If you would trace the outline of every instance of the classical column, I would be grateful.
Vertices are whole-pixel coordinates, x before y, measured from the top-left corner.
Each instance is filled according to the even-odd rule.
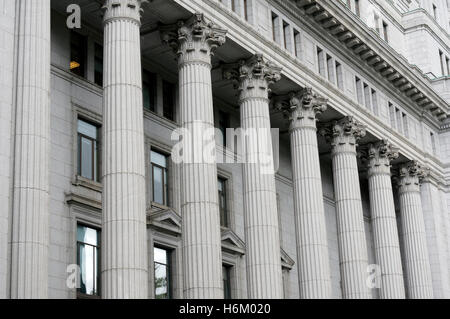
[[[162,39],[175,50],[178,55],[180,110],[181,127],[190,135],[187,142],[183,144],[185,156],[181,165],[181,214],[183,219],[182,232],[184,291],[184,298],[223,298],[220,216],[219,216],[215,143],[214,134],[210,134],[214,129],[211,71],[211,57],[215,49],[225,42],[226,31],[205,20],[203,14],[196,14],[186,22],[180,22],[175,26],[165,26],[161,28]]]
[[[398,233],[393,194],[391,176],[391,161],[399,157],[398,150],[385,140],[368,145],[367,152],[364,157],[367,162],[371,217],[373,230],[374,244],[376,263],[380,266],[381,276],[380,297],[383,299],[405,299],[405,294],[400,247]]]
[[[49,146],[50,134],[50,101],[49,97],[50,85],[50,0],[21,0],[18,5],[17,56],[15,128],[14,175],[11,256],[11,298],[47,298],[48,290],[49,192],[49,162],[50,150]]]
[[[148,294],[147,253],[145,183],[145,167],[141,69],[140,34],[140,17],[142,0],[106,0],[104,20],[104,71],[103,125],[102,129],[103,147],[102,156],[103,208],[102,231],[102,298],[147,298]]]
[[[268,94],[270,85],[280,79],[280,69],[264,59],[262,55],[258,54],[246,61],[242,61],[236,68],[226,69],[224,73],[225,77],[233,80],[240,92],[239,101],[240,106],[241,126],[243,133],[243,172],[244,194],[245,228],[247,251],[247,265],[248,291],[250,299],[282,298],[282,279],[279,234],[272,144]]]
[[[403,241],[404,253],[404,267],[406,274],[406,281],[408,298],[415,299],[424,299],[433,298],[433,290],[430,264],[426,239],[426,235],[420,190],[420,181],[425,175],[425,171],[421,165],[416,161],[412,161],[399,167],[399,175],[397,179],[400,204],[400,217]]]
[[[0,96],[0,203],[2,203],[2,209],[0,209],[0,300],[9,297],[8,270],[10,263],[9,252],[10,236],[9,236],[11,208],[11,189],[10,187],[12,178],[11,169],[13,155],[11,151],[12,147],[13,108],[14,78],[15,65],[14,62],[15,53],[14,49],[15,35],[16,7],[16,0],[0,0],[0,7],[0,39],[2,39],[0,46],[0,55],[2,58],[2,63],[0,63],[0,89],[2,93]]]
[[[335,122],[329,127],[321,129],[321,133],[325,136],[332,146],[332,162],[337,218],[338,240],[342,286],[343,298],[369,298],[369,291],[366,283],[368,260],[360,187],[357,162],[357,151],[356,153],[357,140],[365,136],[365,128],[352,117],[350,116]]]
[[[288,105],[278,103],[278,106],[289,119],[290,123],[291,158],[293,174],[294,190],[294,204],[296,223],[296,229],[300,298],[308,298],[312,299],[323,298],[331,298],[331,279],[329,263],[325,216],[323,200],[322,184],[317,136],[316,115],[325,111],[327,107],[327,100],[313,93],[309,87],[298,93],[292,94]]]

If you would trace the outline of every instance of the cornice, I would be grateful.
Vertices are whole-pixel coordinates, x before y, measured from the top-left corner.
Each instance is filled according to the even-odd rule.
[[[390,82],[395,87],[409,97],[410,101],[416,104],[418,108],[430,113],[439,120],[441,121],[450,116],[450,108],[446,101],[439,96],[433,89],[430,83],[424,83],[425,76],[421,71],[412,69],[407,60],[375,36],[375,32],[356,19],[344,6],[333,1],[315,0],[297,0],[296,4],[301,14],[312,18],[328,32],[346,46],[350,52],[353,52],[363,60],[373,67],[375,72],[379,73]],[[287,10],[292,10],[293,6],[294,0],[287,1],[273,0]]]

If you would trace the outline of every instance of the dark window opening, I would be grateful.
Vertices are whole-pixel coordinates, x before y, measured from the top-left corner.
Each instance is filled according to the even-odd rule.
[[[164,81],[163,82],[163,116],[168,119],[173,121],[174,120],[175,98],[176,91],[175,89],[175,85],[171,83]]]
[[[87,37],[84,36],[74,31],[71,31],[71,44],[70,71],[78,76],[85,77],[86,68],[87,52]]]
[[[154,112],[156,111],[157,95],[157,78],[156,74],[144,70],[142,75],[143,81],[143,108]]]

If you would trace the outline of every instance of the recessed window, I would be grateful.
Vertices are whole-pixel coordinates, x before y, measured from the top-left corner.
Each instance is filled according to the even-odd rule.
[[[382,26],[383,24],[383,32],[384,40],[387,42],[389,42],[388,33],[388,25],[387,23],[383,21]]]
[[[152,198],[153,202],[163,205],[168,205],[168,157],[158,152],[151,150],[151,159],[152,181]]]
[[[77,127],[78,135],[78,175],[91,180],[98,181],[98,127],[95,125],[81,119],[78,119],[78,129]]]
[[[223,279],[224,295],[224,299],[230,299],[232,298],[231,289],[231,272],[232,268],[231,266],[223,265],[222,270]]]
[[[323,51],[321,48],[317,47],[317,52],[318,70],[320,75],[325,76],[325,60],[324,62],[325,56]]]
[[[436,143],[435,136],[433,132],[430,132],[430,137],[432,150],[433,154],[436,154]]]
[[[172,284],[171,283],[171,252],[166,249],[154,247],[154,279],[155,295],[155,299],[170,299],[171,297]]]
[[[340,63],[336,61],[335,63],[336,73],[337,85],[339,89],[343,90],[344,88],[344,84],[343,73],[342,66]]]
[[[437,20],[437,7],[434,3],[432,6],[433,14],[434,19]]]
[[[87,37],[84,36],[74,31],[71,31],[70,42],[71,55],[70,60],[70,71],[78,76],[85,77],[86,66],[87,52]]]
[[[290,25],[284,21],[283,22],[283,45],[285,49],[288,49],[288,45],[290,41],[289,36],[289,31]]]
[[[99,270],[100,260],[100,231],[93,228],[78,224],[77,227],[77,264],[80,268],[80,287],[78,288],[78,292],[83,295],[98,296],[100,295],[100,274]]]
[[[395,108],[391,102],[388,102],[388,106],[390,119],[391,128],[396,129],[396,123],[395,112]]]
[[[142,74],[143,88],[143,108],[154,112],[156,111],[157,95],[157,75],[148,71],[144,70]]]
[[[174,120],[175,108],[175,102],[176,88],[174,84],[166,81],[163,81],[163,116],[168,119],[173,121]]]
[[[248,21],[249,19],[249,13],[248,15],[249,9],[249,1],[247,0],[243,0],[244,16],[245,20]]]
[[[355,12],[358,17],[360,17],[361,13],[360,8],[360,2],[359,0],[355,0]]]
[[[373,113],[378,116],[379,115],[378,104],[378,98],[376,90],[372,89],[371,90],[372,105]]]
[[[446,58],[446,61],[447,75],[450,75],[450,60],[447,56]]]
[[[362,83],[361,79],[357,77],[355,77],[355,82],[357,97],[358,104],[362,105],[363,103],[363,98]]]
[[[334,66],[332,57],[327,54],[326,56],[327,72],[328,76],[328,80],[333,83],[335,83],[335,79],[334,70],[335,64]]]
[[[444,56],[442,51],[440,49],[439,52],[439,57],[441,69],[441,73],[443,77],[445,74],[444,60]]]
[[[408,118],[406,114],[404,113],[402,113],[403,127],[405,137],[409,138],[409,127]]]
[[[272,22],[272,31],[273,41],[278,42],[278,34],[279,26],[278,27],[279,20],[279,16],[272,12],[272,18],[271,16]]]
[[[371,110],[371,102],[370,89],[368,85],[369,84],[363,83],[364,99],[365,106],[370,112]]]
[[[294,47],[294,52],[296,57],[298,57],[300,56],[301,48],[301,36],[299,31],[295,29],[294,30],[294,42],[295,40]]]
[[[230,116],[228,113],[221,111],[219,111],[219,114],[218,127],[222,134],[222,139],[221,141],[223,146],[227,146],[227,129],[230,128]]]
[[[103,86],[103,46],[97,43],[95,43],[95,47],[94,52],[95,50],[94,59],[94,65],[95,63],[94,70],[94,81],[97,85],[102,86]]]
[[[227,192],[226,188],[227,184],[227,180],[219,177],[218,180],[218,189],[219,205],[220,221],[220,225],[223,227],[229,227],[229,223],[227,209]]]

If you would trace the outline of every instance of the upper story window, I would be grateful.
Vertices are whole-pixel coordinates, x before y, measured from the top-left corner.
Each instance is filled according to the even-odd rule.
[[[442,76],[446,75],[445,74],[444,59],[444,55],[442,51],[440,49],[439,51],[439,56],[441,71]]]
[[[98,130],[99,130],[97,126],[86,121],[78,119],[77,138],[78,136],[78,169],[77,171],[78,175],[83,177],[94,181],[98,181]]]
[[[153,202],[163,205],[168,205],[168,160],[167,156],[152,150],[151,153],[151,161],[152,183],[152,198]]]
[[[155,112],[156,112],[157,96],[157,78],[156,74],[144,70],[142,74],[143,88],[143,107],[148,110]]]
[[[227,129],[230,128],[230,116],[228,113],[221,111],[219,111],[219,114],[218,127],[222,134],[222,139],[221,141],[223,146],[227,147]]]
[[[389,42],[388,31],[388,24],[384,21],[382,22],[383,30],[383,36],[385,41],[388,42]]]
[[[437,14],[437,6],[434,4],[432,4],[432,11],[434,19],[437,20],[438,15]]]
[[[70,71],[78,76],[85,77],[86,73],[87,47],[87,37],[84,36],[74,31],[71,31],[70,40]]]
[[[231,271],[232,267],[227,265],[223,265],[222,268],[223,281],[224,293],[224,299],[230,299],[232,298],[231,289]]]
[[[175,119],[175,102],[176,90],[175,85],[169,82],[165,81],[163,81],[163,116],[168,119],[174,121]]]
[[[171,297],[172,284],[171,279],[171,252],[166,249],[154,247],[154,281],[155,295],[155,299],[170,299]]]
[[[362,16],[361,15],[360,1],[359,0],[355,0],[355,12],[358,17]]]
[[[77,227],[77,264],[80,268],[80,288],[78,288],[78,293],[83,295],[94,296],[100,296],[100,277],[99,273],[100,257],[100,231],[93,228],[78,224]]]
[[[94,62],[95,63],[94,70],[94,81],[97,85],[102,86],[103,86],[103,46],[97,43],[95,43]]]
[[[218,187],[219,205],[220,221],[220,225],[223,227],[229,227],[229,223],[227,209],[227,193],[226,188],[227,184],[227,180],[219,177],[218,180]]]

